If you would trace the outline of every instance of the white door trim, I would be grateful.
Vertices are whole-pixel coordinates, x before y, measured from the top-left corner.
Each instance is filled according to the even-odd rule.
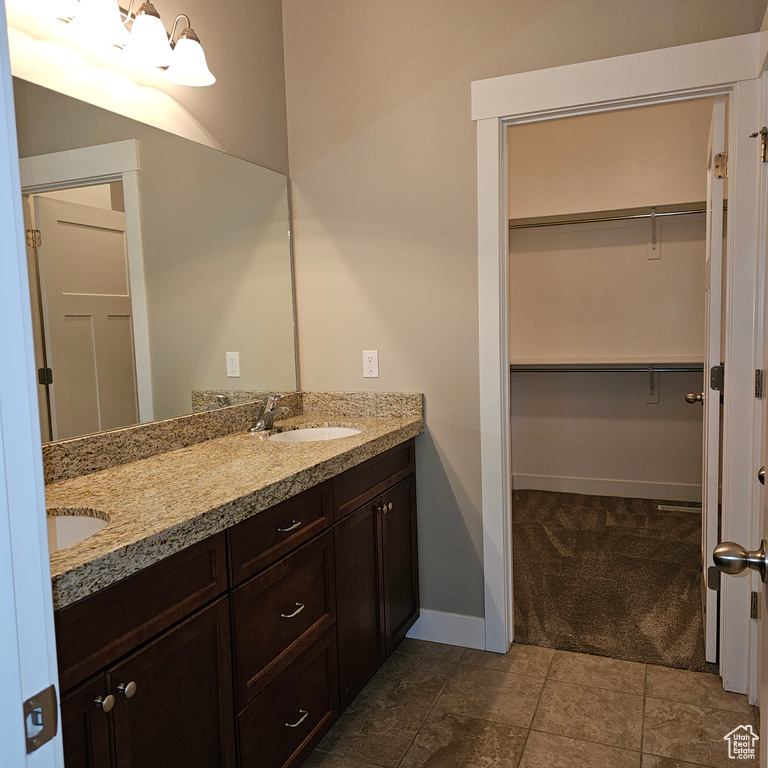
[[[0,741],[3,766],[10,768],[63,767],[61,736],[26,756],[21,702],[58,681],[43,477],[30,305],[13,99],[4,7],[0,6],[0,105],[4,118],[0,123],[0,295],[0,501],[0,685]]]
[[[664,102],[718,93],[729,94],[736,105],[731,109],[730,137],[733,162],[729,188],[729,217],[734,217],[728,244],[729,274],[734,292],[729,298],[730,355],[738,353],[739,338],[744,339],[749,353],[727,375],[731,392],[743,393],[745,376],[754,377],[756,315],[755,310],[757,171],[746,168],[750,142],[741,132],[757,107],[757,87],[749,82],[760,76],[768,47],[768,34],[753,34],[474,82],[472,86],[472,117],[477,123],[478,157],[478,271],[482,473],[486,639],[487,650],[505,651],[512,639],[512,554],[509,528],[510,500],[508,487],[510,447],[508,410],[509,396],[506,296],[506,165],[504,148],[506,125]],[[743,488],[751,490],[755,440],[755,402],[752,392],[739,410],[734,397],[725,401],[725,449],[729,507],[739,513],[727,526],[730,535],[742,535],[743,543],[753,544],[754,511]],[[746,692],[751,651],[748,611],[740,615],[744,599],[749,599],[748,579],[724,580],[728,660],[723,681],[728,689]]]
[[[25,158],[19,160],[23,194],[32,194],[67,188],[79,187],[111,181],[122,181],[126,216],[126,239],[132,300],[134,341],[139,412],[139,422],[144,423],[154,420],[149,329],[139,184],[139,174],[141,167],[138,140],[132,139]]]

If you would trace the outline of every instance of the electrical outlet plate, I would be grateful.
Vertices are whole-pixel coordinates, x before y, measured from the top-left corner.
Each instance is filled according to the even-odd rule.
[[[240,365],[239,352],[226,352],[226,373],[227,377],[234,378],[240,377]]]
[[[379,369],[378,350],[363,350],[363,376],[366,378],[379,378]]]

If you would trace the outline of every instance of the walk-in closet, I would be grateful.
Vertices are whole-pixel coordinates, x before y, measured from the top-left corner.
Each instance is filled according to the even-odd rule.
[[[514,636],[518,642],[697,670],[712,670],[705,657],[702,594],[702,483],[703,419],[702,394],[707,334],[705,311],[708,177],[707,158],[714,108],[724,126],[725,103],[710,98],[511,126],[508,130],[509,324]]]

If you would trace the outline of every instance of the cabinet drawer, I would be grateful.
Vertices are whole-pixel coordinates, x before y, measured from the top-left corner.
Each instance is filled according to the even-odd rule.
[[[225,538],[223,532],[207,539],[79,602],[55,613],[55,625],[61,690],[65,691],[149,639],[225,591],[227,579]]]
[[[240,744],[241,768],[293,768],[301,763],[322,737],[338,716],[337,692],[336,647],[334,632],[332,629],[306,652],[238,717]]]
[[[235,526],[228,531],[230,554],[230,572],[231,584],[235,585],[253,575],[329,526],[332,518],[331,484],[326,482],[272,507]]]
[[[414,441],[410,440],[350,469],[332,479],[334,499],[334,517],[336,521],[377,496],[385,490],[415,471],[415,460]]]
[[[336,622],[333,535],[328,531],[233,591],[236,679],[238,711],[254,698],[304,651]]]

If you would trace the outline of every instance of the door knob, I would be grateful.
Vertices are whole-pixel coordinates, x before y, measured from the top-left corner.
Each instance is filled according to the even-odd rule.
[[[759,572],[764,583],[766,579],[766,574],[768,551],[768,542],[764,538],[759,549],[755,551],[749,551],[740,545],[730,541],[722,542],[716,546],[713,552],[713,560],[717,568],[722,572],[731,575],[739,574],[748,568]]]
[[[699,403],[703,405],[704,398],[704,394],[689,393],[685,395],[685,399],[686,403],[690,404]]]
[[[763,485],[765,484],[765,466],[762,466],[758,472],[758,478],[759,482]]]

